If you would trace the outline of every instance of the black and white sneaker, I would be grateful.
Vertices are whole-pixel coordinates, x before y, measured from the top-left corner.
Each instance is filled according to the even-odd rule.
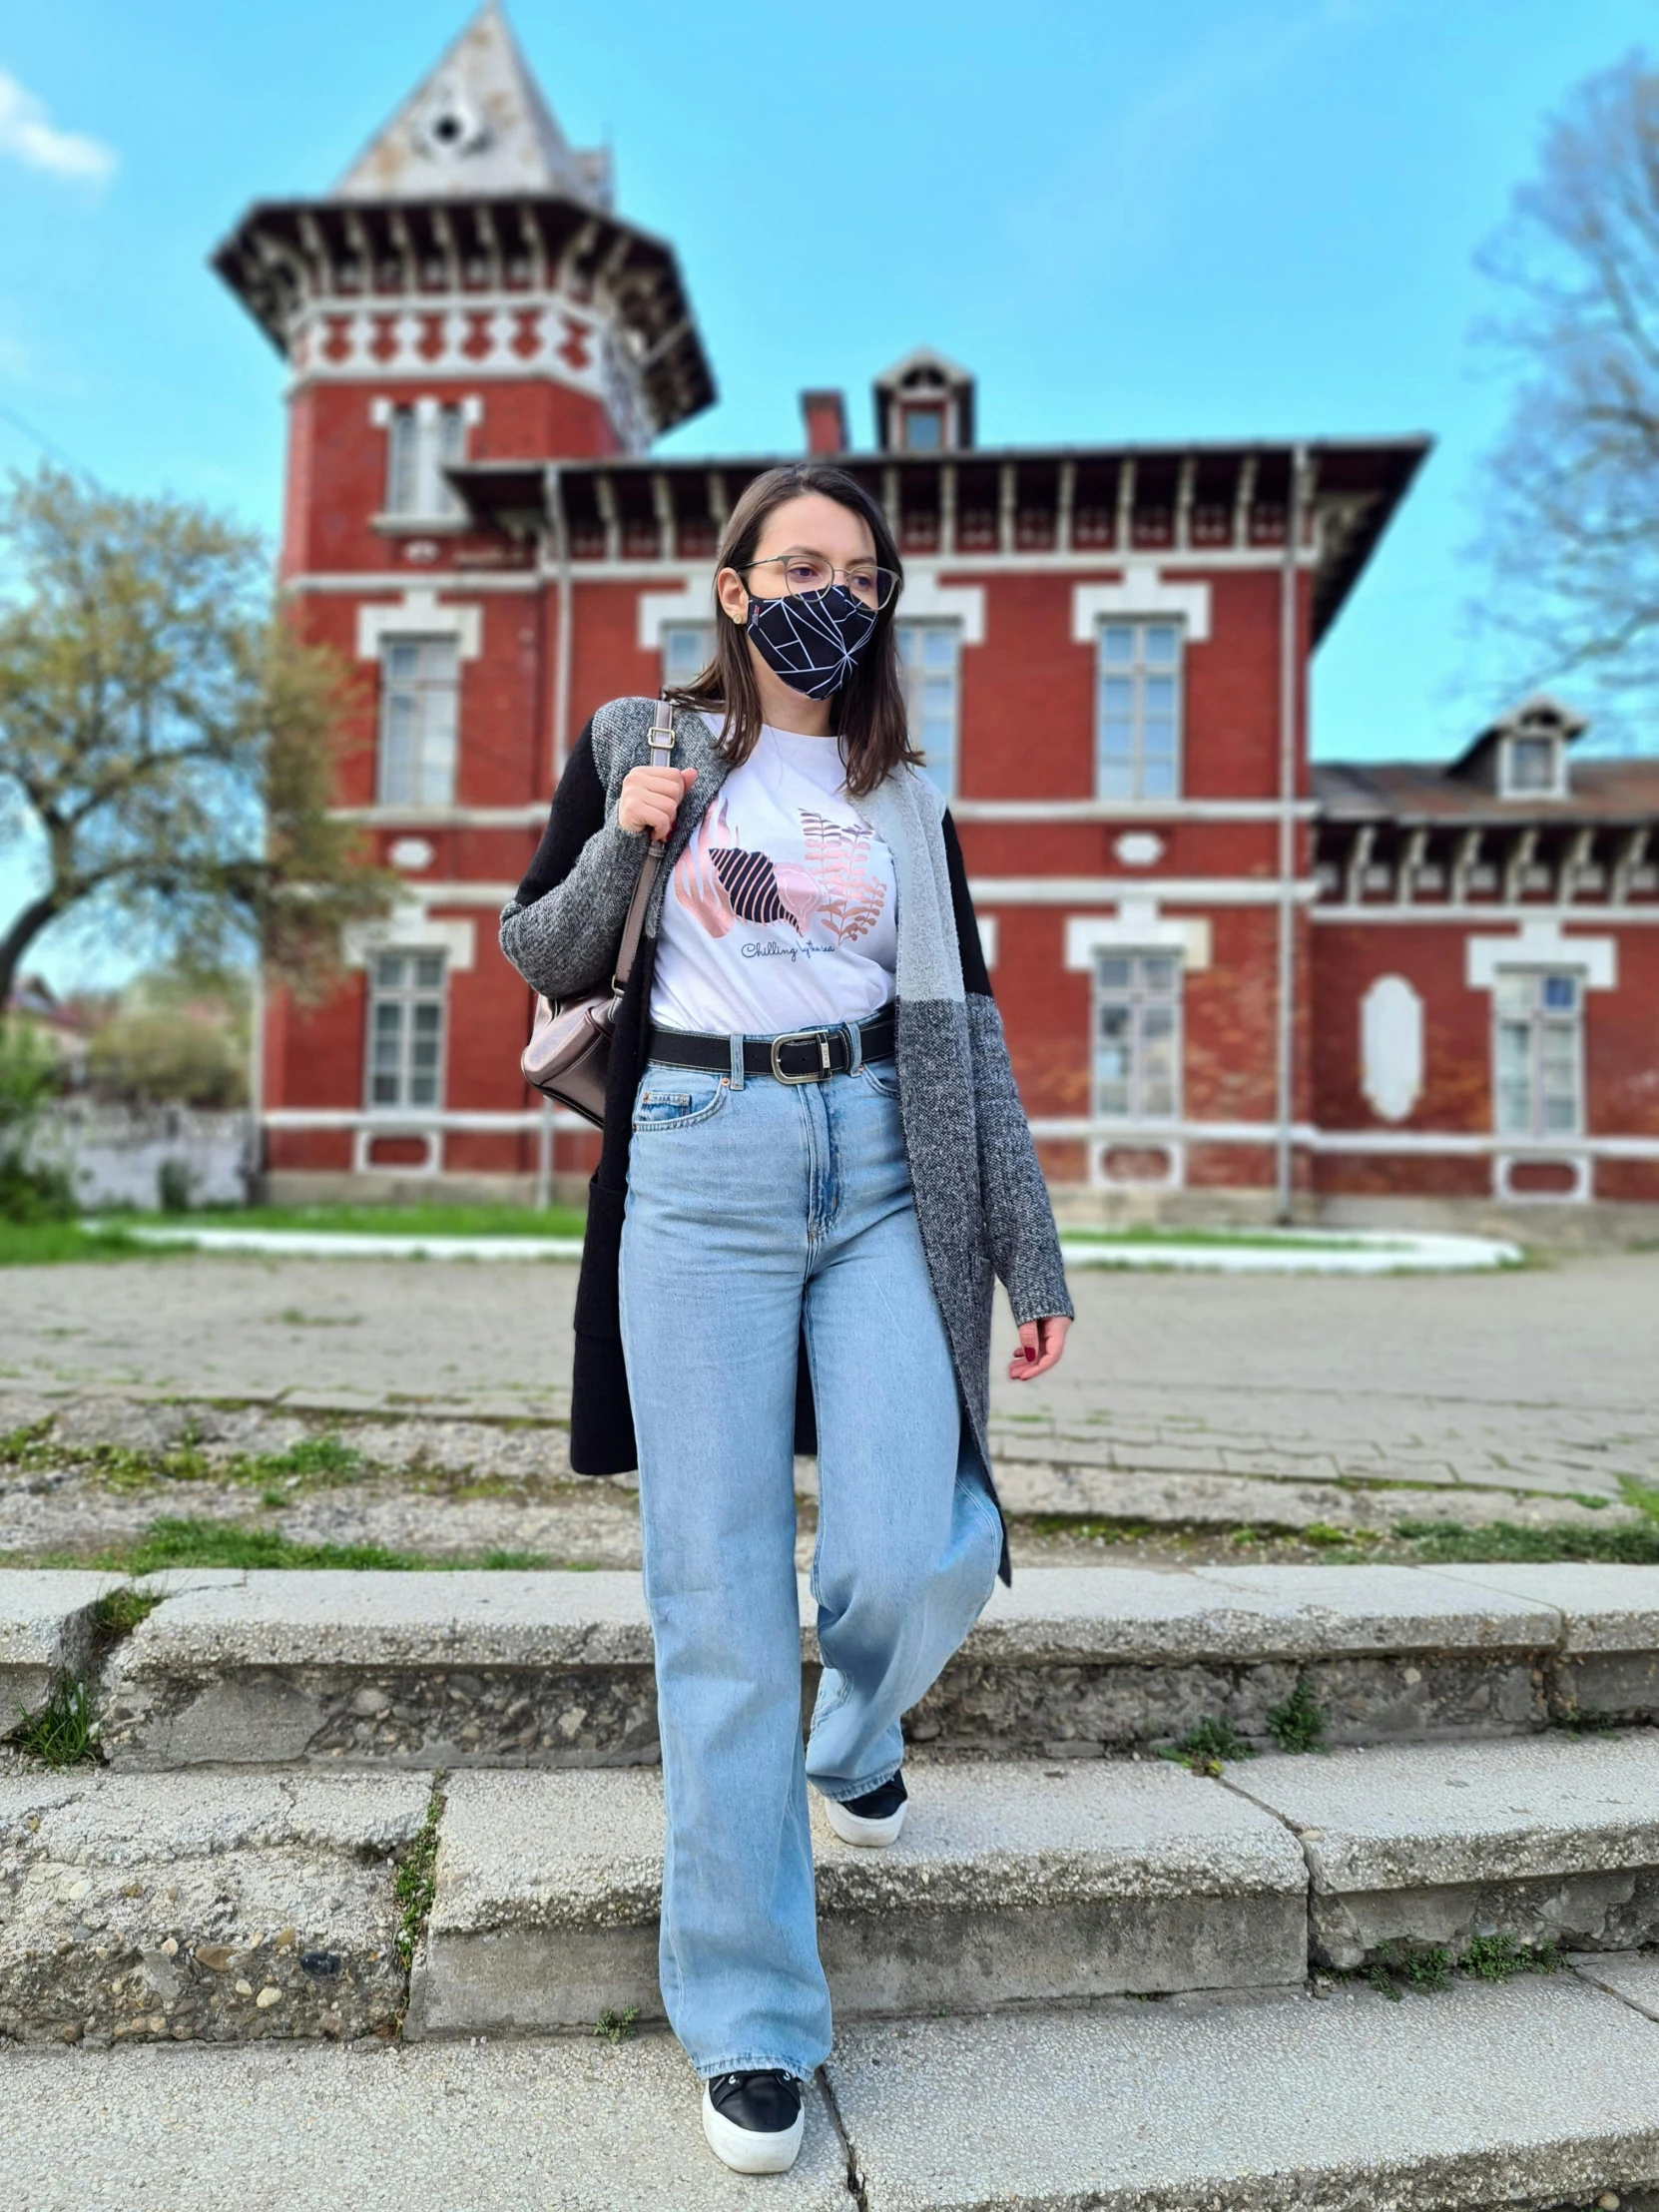
[[[750,2174],[785,2172],[794,2165],[805,2133],[801,2083],[780,2069],[724,2073],[705,2082],[702,2109],[704,2133],[715,2154],[731,2169]]]
[[[907,1795],[901,1772],[874,1790],[847,1801],[826,1800],[826,1814],[832,1831],[846,1843],[869,1847],[884,1847],[895,1841],[903,1825]]]

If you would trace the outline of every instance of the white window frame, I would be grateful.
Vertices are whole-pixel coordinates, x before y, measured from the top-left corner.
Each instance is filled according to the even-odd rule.
[[[1491,1044],[1491,1113],[1493,1134],[1522,1144],[1541,1145],[1569,1141],[1585,1134],[1585,1031],[1586,975],[1578,968],[1509,966],[1499,970],[1493,982]],[[1544,1047],[1548,1033],[1569,1030],[1573,1046],[1566,1063],[1572,1084],[1570,1124],[1549,1127],[1545,1110],[1549,1098]],[[1524,1026],[1526,1030],[1528,1109],[1526,1126],[1506,1125],[1503,1071],[1503,1033]],[[1545,1003],[1547,986],[1560,981],[1571,985],[1572,1008],[1551,1010]],[[1513,1001],[1518,989],[1526,989],[1530,1002],[1523,1015],[1516,1013]]]
[[[1089,1059],[1091,1113],[1096,1122],[1121,1124],[1126,1129],[1180,1124],[1183,1107],[1186,963],[1180,951],[1165,945],[1132,946],[1111,944],[1098,947],[1092,956]],[[1130,1066],[1129,1070],[1130,1102],[1125,1109],[1102,1105],[1098,1059],[1102,1032],[1101,1015],[1107,1001],[1122,1003],[1126,998],[1131,1010]],[[1169,1105],[1154,1110],[1145,1107],[1145,1013],[1151,1005],[1171,1006],[1171,1095]],[[1149,988],[1144,976],[1144,963],[1153,960],[1168,961],[1173,971],[1173,986],[1167,991]],[[1106,961],[1128,961],[1132,972],[1127,986],[1107,985],[1102,972]]]
[[[1101,614],[1095,628],[1095,789],[1097,798],[1111,802],[1148,805],[1173,804],[1181,799],[1184,781],[1185,666],[1188,641],[1186,624],[1178,614],[1159,611]],[[1170,758],[1171,786],[1168,792],[1149,793],[1146,788],[1146,682],[1166,677],[1174,683],[1173,750]],[[1106,790],[1106,687],[1108,680],[1129,682],[1132,694],[1130,722],[1129,790],[1121,793]],[[1147,656],[1147,636],[1153,629],[1173,632],[1174,650],[1170,663],[1150,662]],[[1127,662],[1107,662],[1107,636],[1124,631],[1131,633],[1131,655]]]
[[[662,622],[658,630],[657,641],[660,653],[662,682],[665,688],[677,688],[690,683],[714,657],[717,625],[711,620],[692,621],[674,620]],[[677,665],[676,655],[682,656]]]
[[[1502,799],[1521,801],[1562,798],[1566,796],[1565,766],[1567,749],[1561,739],[1546,732],[1524,731],[1505,736],[1500,742],[1499,761],[1499,795]],[[1515,766],[1521,746],[1545,745],[1550,751],[1550,778],[1547,784],[1525,784],[1518,779]]]
[[[929,758],[925,772],[946,800],[953,798],[959,789],[963,625],[955,619],[901,617],[895,624],[897,652],[911,740],[925,749],[924,691],[927,681],[948,675],[950,686],[948,752],[941,764]],[[924,661],[925,643],[928,636],[947,638],[951,649],[949,670],[927,668]],[[905,639],[917,640],[914,664],[906,657]]]
[[[463,641],[454,633],[390,633],[380,640],[376,772],[377,803],[383,806],[417,809],[451,806],[454,802],[460,742],[460,665]],[[396,660],[412,651],[416,663],[408,685],[413,695],[413,735],[407,767],[407,789],[399,789],[393,773],[395,740],[392,726],[396,700],[405,694],[405,680],[393,673]],[[433,713],[435,697],[442,690],[451,696],[447,748],[434,745]],[[440,654],[447,656],[448,674],[444,680],[424,671]]]
[[[390,944],[373,948],[366,957],[367,981],[364,1033],[364,1101],[367,1112],[391,1116],[441,1113],[445,1096],[449,962],[445,951],[428,946]],[[426,1099],[411,1095],[421,1073],[412,1066],[418,1008],[437,1006],[435,1062],[431,1071],[432,1098]],[[382,1031],[377,1010],[387,1005],[399,1009],[393,1098],[377,1096],[383,1070],[376,1047]],[[394,959],[408,963],[406,975],[393,982],[382,980],[382,963]],[[421,975],[435,968],[436,980]]]
[[[481,419],[481,404],[474,399],[446,401],[423,397],[404,402],[376,401],[373,417],[387,435],[382,521],[408,527],[457,527],[465,521],[464,504],[444,474],[445,467],[466,459],[467,431]]]

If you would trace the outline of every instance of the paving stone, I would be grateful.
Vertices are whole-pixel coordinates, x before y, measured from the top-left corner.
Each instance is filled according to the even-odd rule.
[[[425,1779],[398,1775],[122,1775],[88,1767],[66,1774],[0,1776],[0,2033],[28,2041],[162,2037],[231,2040],[385,2032],[401,2008],[405,1980],[394,1955],[393,1857],[408,1846],[425,1817],[429,1793]]]
[[[900,1842],[878,1853],[839,1843],[814,1800],[821,1950],[839,2016],[1075,1998],[1114,1992],[1287,1984],[1305,1974],[1306,1873],[1301,1852],[1279,1822],[1166,1763],[1041,1769],[1006,1764],[918,1765],[910,1766],[911,1807]],[[583,2024],[632,2003],[648,2018],[661,2015],[656,1968],[664,1823],[659,1777],[639,1770],[580,1774],[461,1773],[449,1785],[428,1934],[411,1982],[410,2034],[520,2032]]]
[[[1620,1998],[1659,2023],[1659,1952],[1651,1951],[1600,1953],[1574,1957],[1571,1962],[1582,1978]]]
[[[114,1764],[152,1767],[206,1761],[371,1760],[419,1766],[542,1760],[574,1764],[653,1757],[656,1743],[649,1623],[637,1574],[460,1572],[434,1574],[251,1571],[240,1586],[189,1590],[159,1606],[118,1650],[107,1676],[101,1723],[105,1752]]]
[[[589,2038],[481,2046],[274,2045],[239,2048],[204,2046],[0,2052],[0,2203],[19,2212],[131,2212],[138,2205],[195,2212],[409,2212],[414,2205],[470,2212],[725,2212],[754,2200],[787,2212],[851,2212],[842,2155],[818,2090],[809,2088],[805,2146],[794,2172],[757,2183],[731,2175],[705,2147],[699,2117],[699,2087],[684,2057],[666,2035],[649,2035],[614,2049]]]
[[[1519,1942],[1621,1950],[1659,1938],[1659,1744],[1647,1733],[1618,1738],[1420,1746],[1231,1763],[1227,1785],[1290,1823],[1302,1840],[1312,1875],[1311,1939],[1316,1957],[1339,1968],[1355,1968],[1385,1954],[1389,1945],[1442,1945],[1459,1955],[1475,1936],[1507,1935]]]
[[[871,2212],[1485,2212],[1498,2205],[1589,2205],[1606,2190],[1624,2194],[1659,2181],[1659,2026],[1566,1975],[1391,2004],[1368,1991],[1234,2005],[1125,2004],[1062,2014],[854,2026],[842,2035],[827,2071]]]
[[[31,1717],[45,1704],[60,1673],[81,1674],[88,1664],[94,1642],[94,1609],[99,1599],[116,1585],[117,1578],[103,1572],[0,1569],[0,1734],[8,1734],[21,1718]]]

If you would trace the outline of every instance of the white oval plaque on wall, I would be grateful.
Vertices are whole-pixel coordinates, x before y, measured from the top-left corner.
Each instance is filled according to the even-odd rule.
[[[1163,855],[1165,848],[1164,841],[1155,833],[1148,831],[1127,831],[1117,836],[1112,849],[1121,864],[1132,867],[1146,867],[1154,865]]]
[[[1361,1061],[1363,1093],[1376,1114],[1384,1121],[1397,1123],[1407,1118],[1421,1095],[1424,1067],[1422,999],[1407,979],[1398,975],[1386,975],[1374,980],[1361,1005]]]

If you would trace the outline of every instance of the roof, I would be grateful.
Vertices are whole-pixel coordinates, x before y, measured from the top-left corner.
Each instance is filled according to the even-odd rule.
[[[613,204],[609,152],[578,152],[570,146],[548,107],[497,1],[489,0],[333,187],[331,199],[374,202],[557,193],[606,211]]]
[[[1312,786],[1322,820],[1328,823],[1387,823],[1426,828],[1512,827],[1530,822],[1602,823],[1637,826],[1659,819],[1659,757],[1579,757],[1573,763],[1568,797],[1499,800],[1490,790],[1453,775],[1439,764],[1411,762],[1315,764]]]
[[[1392,437],[1288,441],[1196,441],[890,452],[883,450],[813,456],[842,465],[881,499],[886,470],[894,467],[907,484],[947,466],[956,470],[960,511],[963,485],[1012,463],[1039,493],[1057,486],[1061,465],[1074,463],[1078,482],[1093,474],[1109,485],[1126,462],[1135,464],[1141,486],[1174,480],[1182,463],[1191,458],[1201,482],[1214,475],[1225,493],[1249,464],[1262,499],[1284,500],[1295,455],[1304,453],[1316,467],[1316,498],[1321,510],[1320,561],[1313,583],[1313,639],[1316,644],[1327,634],[1432,444],[1425,434]],[[652,516],[651,478],[667,478],[677,515],[706,512],[711,474],[723,478],[728,501],[761,471],[801,457],[800,453],[557,461],[557,475],[575,491],[599,475],[610,479],[621,512]],[[545,458],[529,457],[465,464],[447,472],[481,523],[521,533],[545,522]],[[1108,567],[1133,557],[1154,558],[1172,567],[1205,565],[1205,548],[1146,550],[1106,545],[1077,552]]]

